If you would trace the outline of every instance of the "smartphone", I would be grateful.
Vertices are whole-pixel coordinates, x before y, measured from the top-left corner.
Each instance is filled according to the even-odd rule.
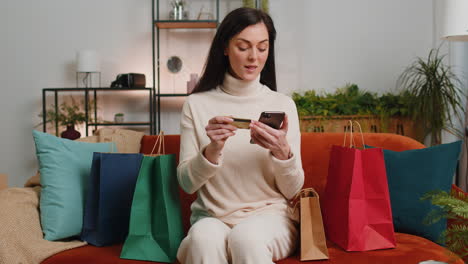
[[[265,111],[261,113],[259,120],[259,122],[261,122],[275,129],[279,129],[281,126],[283,122],[285,114],[285,112],[279,111]]]
[[[260,116],[259,121],[275,129],[279,129],[281,126],[283,122],[285,114],[285,112],[279,111],[263,111]],[[253,140],[251,139],[249,143],[254,144]]]

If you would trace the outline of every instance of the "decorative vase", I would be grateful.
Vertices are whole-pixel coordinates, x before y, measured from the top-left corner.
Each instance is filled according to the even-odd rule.
[[[61,137],[64,138],[68,139],[73,140],[80,138],[81,134],[76,129],[75,131],[74,125],[67,125],[67,129],[61,133]]]
[[[169,16],[170,20],[188,20],[189,12],[184,10],[185,8],[185,6],[181,3],[177,3],[175,4],[174,4],[171,11],[170,10]]]
[[[124,116],[116,116],[118,115],[114,116],[114,119],[115,123],[123,123],[124,121]]]

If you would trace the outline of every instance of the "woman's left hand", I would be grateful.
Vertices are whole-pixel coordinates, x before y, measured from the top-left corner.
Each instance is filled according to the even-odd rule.
[[[288,142],[286,137],[288,129],[288,117],[289,116],[285,115],[282,125],[279,129],[275,129],[265,124],[258,121],[252,120],[250,125],[251,137],[254,143],[262,147],[270,150],[273,155],[277,158],[281,160],[286,160],[290,158],[290,146]]]

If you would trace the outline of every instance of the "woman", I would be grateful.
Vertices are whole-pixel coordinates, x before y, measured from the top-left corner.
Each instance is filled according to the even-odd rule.
[[[179,183],[187,193],[197,192],[197,200],[192,204],[191,227],[187,236],[182,242],[177,255],[179,261],[184,264],[219,263],[248,263],[263,264],[285,258],[294,251],[298,234],[296,221],[287,209],[287,199],[291,198],[301,189],[304,179],[300,154],[300,133],[296,107],[291,98],[276,92],[276,83],[274,59],[274,43],[276,32],[271,18],[264,11],[248,8],[239,8],[228,14],[221,24],[213,40],[203,75],[194,91],[187,99],[182,110],[180,163],[177,170]],[[287,114],[280,129],[274,129],[257,121],[261,111],[283,111]],[[250,129],[236,129],[230,116],[251,119]]]

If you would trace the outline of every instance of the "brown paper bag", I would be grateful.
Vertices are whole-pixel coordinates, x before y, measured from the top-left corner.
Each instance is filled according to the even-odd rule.
[[[300,206],[300,240],[301,261],[310,260],[314,260],[329,259],[328,249],[326,244],[326,240],[320,206],[318,193],[312,188],[307,188],[302,190],[298,195],[300,198],[299,202]]]

